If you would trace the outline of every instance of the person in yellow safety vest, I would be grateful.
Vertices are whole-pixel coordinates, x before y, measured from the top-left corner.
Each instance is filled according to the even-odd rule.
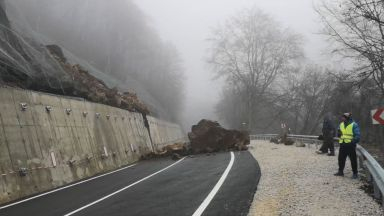
[[[358,176],[357,164],[356,147],[357,144],[360,140],[360,130],[359,126],[352,118],[352,113],[344,113],[341,118],[342,122],[340,124],[338,133],[340,146],[338,158],[339,171],[333,175],[338,176],[344,176],[344,169],[347,156],[350,159],[353,173],[352,178],[357,180]]]

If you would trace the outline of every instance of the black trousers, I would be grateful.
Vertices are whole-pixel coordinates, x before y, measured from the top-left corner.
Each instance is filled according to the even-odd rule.
[[[324,137],[323,143],[320,149],[320,151],[325,152],[323,153],[327,153],[329,149],[330,153],[334,153],[334,144],[333,137]]]
[[[358,173],[357,164],[356,145],[352,144],[348,143],[350,144],[340,144],[340,148],[338,157],[339,169],[340,172],[343,172],[345,166],[346,158],[349,157],[349,160],[350,158],[353,173],[356,174]]]

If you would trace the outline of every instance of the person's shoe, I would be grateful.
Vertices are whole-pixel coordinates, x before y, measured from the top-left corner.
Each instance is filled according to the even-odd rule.
[[[316,153],[319,154],[325,154],[327,153],[319,150],[317,150]]]
[[[358,174],[353,174],[351,178],[354,179],[358,179]]]
[[[338,172],[333,175],[335,176],[344,176],[343,172],[338,171]]]
[[[335,153],[328,153],[327,156],[335,156]]]

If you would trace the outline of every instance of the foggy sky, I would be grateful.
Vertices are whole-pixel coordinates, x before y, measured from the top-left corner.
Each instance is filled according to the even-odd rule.
[[[179,51],[183,59],[187,78],[185,114],[185,127],[188,128],[202,118],[207,118],[216,119],[214,112],[214,106],[217,102],[221,89],[220,81],[213,81],[211,72],[204,59],[209,45],[206,41],[210,36],[211,28],[216,26],[243,9],[255,6],[273,17],[285,27],[289,27],[296,32],[304,36],[305,52],[306,56],[311,62],[321,64],[327,63],[329,59],[325,56],[327,45],[324,37],[318,34],[321,28],[317,14],[313,9],[313,5],[319,3],[320,0],[210,0],[134,0],[147,16],[150,24],[160,35],[164,40],[169,41],[175,45]]]

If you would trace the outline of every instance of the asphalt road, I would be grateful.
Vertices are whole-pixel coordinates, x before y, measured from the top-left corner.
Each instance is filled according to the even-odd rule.
[[[260,177],[260,169],[257,162],[248,151],[229,153],[218,153],[210,155],[199,155],[185,158],[179,161],[173,161],[169,159],[162,159],[140,162],[134,166],[58,191],[4,208],[0,207],[0,215],[12,216],[31,215],[37,216],[54,215],[93,215],[97,216],[114,215],[141,215],[145,216],[156,215],[176,216],[183,215],[215,215],[226,216],[247,215],[250,206]]]

